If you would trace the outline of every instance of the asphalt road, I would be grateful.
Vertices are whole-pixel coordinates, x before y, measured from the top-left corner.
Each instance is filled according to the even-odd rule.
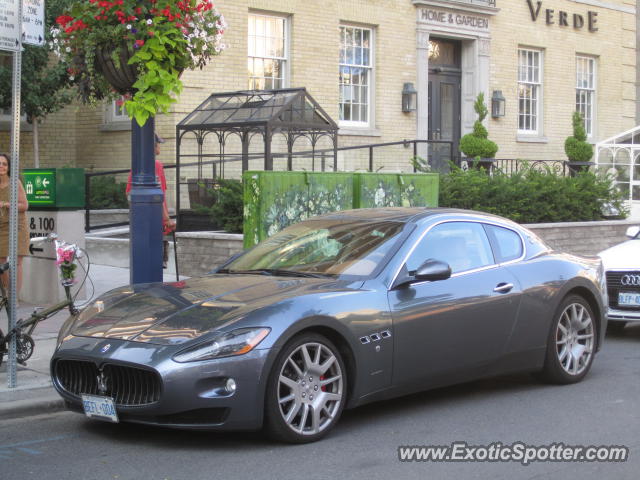
[[[582,383],[570,386],[549,386],[538,383],[528,375],[508,376],[414,395],[345,412],[339,424],[329,437],[319,443],[299,446],[275,444],[258,433],[219,434],[184,432],[122,424],[111,424],[87,420],[81,415],[67,412],[1,422],[0,427],[1,479],[172,479],[324,479],[333,477],[347,479],[531,479],[602,479],[638,479],[640,469],[640,325],[626,330],[623,334],[608,337],[604,350],[597,356],[592,371]],[[538,446],[561,442],[566,445],[623,445],[629,448],[629,460],[623,463],[604,462],[600,463],[540,462],[525,466],[517,462],[402,463],[398,459],[398,445],[446,445],[456,441],[464,441],[471,445],[521,442]]]

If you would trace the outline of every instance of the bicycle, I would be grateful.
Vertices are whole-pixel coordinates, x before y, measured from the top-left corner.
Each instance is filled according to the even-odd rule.
[[[28,318],[18,320],[15,326],[4,335],[0,328],[0,366],[6,353],[8,355],[8,345],[14,335],[16,338],[16,357],[19,364],[26,365],[26,361],[33,355],[35,343],[31,335],[38,324],[67,307],[71,315],[77,315],[79,311],[75,304],[75,298],[71,293],[71,287],[75,282],[74,273],[77,259],[87,253],[75,244],[69,244],[63,241],[59,241],[57,235],[53,233],[45,237],[39,237],[31,239],[32,244],[43,241],[55,242],[56,262],[61,272],[61,282],[65,291],[65,299],[57,304],[41,310],[35,310]],[[0,311],[4,308],[9,314],[9,304],[7,292],[4,286],[0,281]],[[0,265],[0,276],[9,269],[9,263]],[[84,268],[86,280],[88,274],[88,268]]]

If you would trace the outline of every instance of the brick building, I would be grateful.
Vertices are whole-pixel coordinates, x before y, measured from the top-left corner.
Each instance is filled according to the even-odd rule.
[[[488,135],[501,147],[496,157],[564,160],[563,141],[571,132],[571,113],[577,109],[584,113],[592,143],[635,126],[636,102],[636,0],[329,0],[322,2],[291,0],[221,0],[216,4],[230,25],[225,33],[226,51],[203,70],[183,73],[184,91],[172,113],[156,118],[157,129],[167,140],[160,157],[167,164],[175,161],[175,125],[211,93],[256,88],[304,87],[339,125],[339,146],[398,141],[405,139],[451,139],[454,143],[471,128],[476,116],[472,106],[478,92],[484,92],[490,109],[492,97],[500,91],[505,100],[505,116],[487,118]],[[42,166],[78,165],[89,169],[127,168],[130,161],[130,122],[114,104],[95,109],[74,105],[50,117],[40,126]],[[409,170],[412,151],[400,146],[384,149],[375,164],[385,170]],[[417,93],[417,111],[403,112],[401,101],[404,84],[412,84]],[[340,154],[339,169],[366,168],[356,154]],[[30,132],[22,134],[22,166],[33,164]],[[430,151],[429,157],[434,163],[447,156]],[[2,136],[0,146],[8,147],[8,136]]]

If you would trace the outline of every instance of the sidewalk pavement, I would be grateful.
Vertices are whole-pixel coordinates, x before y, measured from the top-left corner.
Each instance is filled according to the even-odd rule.
[[[6,419],[47,413],[63,409],[64,404],[62,399],[53,388],[49,372],[49,363],[55,349],[58,332],[64,322],[68,317],[68,310],[63,310],[37,326],[33,335],[35,346],[33,356],[26,362],[27,366],[17,365],[17,388],[8,388],[8,375],[7,366],[8,360],[6,355],[0,369],[0,421]],[[129,284],[130,274],[129,269],[109,266],[91,264],[90,277],[94,287],[93,301],[103,293],[120,286]],[[30,315],[35,306],[21,302],[18,308],[17,318],[23,318]],[[164,281],[175,281],[175,274],[168,268],[164,274]],[[7,331],[7,317],[3,312],[0,322],[3,332]],[[86,286],[87,296],[91,294],[92,289],[90,284]],[[78,305],[86,304],[87,300],[78,300]]]

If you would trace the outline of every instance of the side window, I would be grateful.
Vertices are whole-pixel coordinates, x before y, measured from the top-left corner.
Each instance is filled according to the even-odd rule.
[[[523,247],[521,238],[515,231],[505,228],[492,225],[486,225],[488,234],[492,238],[492,242],[496,248],[496,261],[500,263],[505,262],[519,258],[523,252]]]
[[[450,265],[453,274],[490,265],[494,263],[492,251],[486,234],[481,224],[468,222],[450,222],[438,225],[431,229],[418,245],[407,262],[408,271],[414,271],[425,261],[430,258],[446,262]]]

